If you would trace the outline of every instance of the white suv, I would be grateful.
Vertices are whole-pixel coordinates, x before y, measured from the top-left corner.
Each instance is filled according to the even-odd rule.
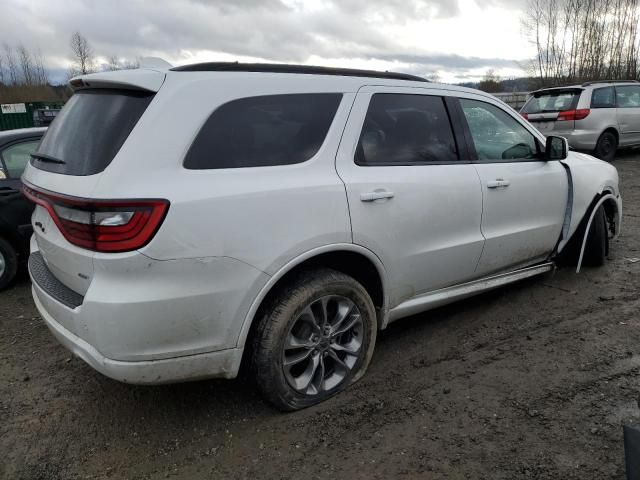
[[[25,193],[37,204],[29,265],[35,302],[45,322],[61,343],[105,375],[126,382],[148,384],[237,375],[242,363],[250,368],[263,395],[280,409],[291,410],[313,405],[337,393],[363,375],[372,356],[377,331],[400,318],[552,269],[556,258],[601,265],[607,253],[608,239],[620,230],[621,205],[616,168],[586,155],[568,151],[564,138],[544,137],[510,108],[489,95],[474,90],[435,84],[403,74],[282,65],[200,64],[166,70],[138,70],[93,74],[71,80],[75,93],[53,123],[23,176]]]

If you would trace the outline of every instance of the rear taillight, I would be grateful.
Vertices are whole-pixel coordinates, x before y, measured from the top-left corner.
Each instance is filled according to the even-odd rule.
[[[69,242],[80,247],[99,252],[124,252],[138,249],[149,243],[159,228],[169,208],[169,202],[165,200],[89,200],[46,192],[24,184],[23,191],[26,197],[47,210],[63,235]]]
[[[580,120],[585,118],[590,114],[590,109],[579,109],[575,110],[571,110],[563,111],[559,112],[557,120],[562,121]]]
[[[526,113],[520,113],[520,114],[524,119],[528,120],[528,114]]]

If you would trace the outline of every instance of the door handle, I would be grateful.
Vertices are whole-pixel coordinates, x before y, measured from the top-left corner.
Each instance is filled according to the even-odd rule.
[[[366,193],[362,193],[360,196],[361,201],[366,202],[372,202],[378,200],[386,199],[390,199],[394,197],[394,193],[390,191],[384,190],[378,190]]]
[[[487,182],[487,187],[493,189],[501,188],[505,188],[509,186],[511,181],[500,178],[499,178],[494,181],[491,181]]]

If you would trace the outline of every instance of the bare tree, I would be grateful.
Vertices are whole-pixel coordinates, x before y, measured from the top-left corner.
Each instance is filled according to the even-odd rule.
[[[95,71],[95,65],[94,52],[87,39],[77,31],[72,34],[70,42],[70,46],[73,53],[73,65],[71,68],[71,73],[77,75],[91,73]]]
[[[37,76],[32,56],[28,49],[24,45],[20,44],[17,48],[17,53],[18,61],[22,78],[22,84],[27,85],[36,85],[37,81],[36,80]]]
[[[488,69],[483,78],[480,82],[478,88],[483,91],[491,93],[499,92],[501,89],[501,79],[499,75],[497,75],[493,69]]]
[[[140,68],[141,61],[140,57],[136,57],[136,58],[132,60],[128,60],[126,59],[121,63],[122,69],[136,69]]]
[[[536,55],[529,65],[530,72],[538,78],[540,85],[549,85],[587,80],[636,78],[639,73],[638,56],[640,41],[638,26],[640,21],[639,0],[529,0],[528,7],[522,20],[523,32],[536,48]]]
[[[107,57],[107,62],[104,67],[105,70],[110,71],[114,71],[119,70],[121,69],[120,65],[120,61],[118,57],[114,55]]]
[[[34,63],[37,85],[45,85],[49,84],[49,77],[48,73],[44,64],[44,59],[39,48],[34,55]]]
[[[103,65],[103,70],[108,71],[114,71],[128,69],[135,69],[139,68],[140,64],[140,60],[136,58],[135,60],[122,59],[115,55],[110,55],[112,56],[107,57],[107,63]]]
[[[18,65],[16,58],[14,49],[9,44],[5,43],[3,46],[5,63],[6,63],[6,70],[7,84],[12,85],[18,85],[20,82],[20,75]]]

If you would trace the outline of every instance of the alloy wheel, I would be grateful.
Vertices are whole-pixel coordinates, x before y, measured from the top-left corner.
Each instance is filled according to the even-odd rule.
[[[363,353],[363,323],[359,309],[353,301],[343,296],[329,295],[316,299],[306,306],[293,323],[286,337],[282,355],[284,375],[290,387],[302,394],[315,395],[335,388],[345,380]]]

